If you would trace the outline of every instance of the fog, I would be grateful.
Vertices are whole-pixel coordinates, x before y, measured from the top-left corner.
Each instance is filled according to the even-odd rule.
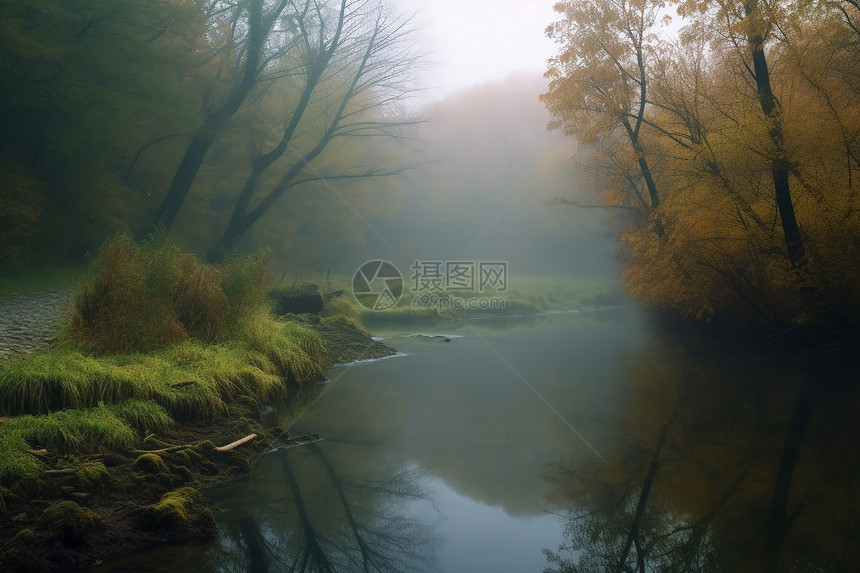
[[[404,270],[415,260],[461,260],[508,261],[510,273],[605,275],[613,274],[615,241],[607,235],[607,215],[602,209],[585,209],[559,204],[558,200],[587,199],[595,184],[575,165],[576,143],[569,137],[545,130],[549,117],[538,98],[546,80],[525,73],[461,90],[427,105],[419,114],[428,119],[407,140],[392,144],[408,170],[398,175],[363,183],[361,189],[332,182],[315,189],[309,211],[280,212],[261,228],[266,235],[275,223],[291,233],[265,237],[274,246],[277,265],[314,272],[352,273],[365,259],[388,259]],[[294,249],[295,244],[307,245],[307,249]]]

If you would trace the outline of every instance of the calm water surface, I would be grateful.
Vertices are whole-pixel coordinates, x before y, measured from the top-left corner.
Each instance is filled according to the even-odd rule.
[[[851,360],[800,360],[785,353],[730,346],[688,334],[669,336],[646,324],[636,310],[618,309],[527,318],[479,320],[444,326],[444,330],[376,329],[402,356],[330,370],[330,380],[298,416],[291,412],[292,432],[316,432],[325,439],[311,445],[275,451],[262,457],[249,477],[206,492],[214,500],[221,533],[212,543],[165,547],[112,564],[102,570],[173,571],[355,571],[538,572],[548,567],[560,570],[578,559],[582,571],[639,571],[855,571],[860,566],[858,413],[857,368]]]

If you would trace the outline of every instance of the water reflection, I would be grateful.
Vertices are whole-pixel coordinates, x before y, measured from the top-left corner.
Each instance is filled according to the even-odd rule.
[[[433,544],[429,527],[404,515],[404,506],[426,497],[422,472],[414,468],[402,468],[387,477],[377,479],[357,478],[345,468],[336,465],[337,456],[328,456],[326,449],[337,444],[311,444],[278,452],[271,456],[265,468],[270,484],[268,491],[253,491],[253,507],[231,501],[226,506],[228,514],[223,517],[223,535],[207,556],[215,571],[376,572],[403,571],[421,571],[429,567]],[[235,501],[237,491],[228,495]]]
[[[554,500],[567,507],[564,516],[566,543],[556,550],[545,550],[549,572],[737,571],[860,571],[860,489],[857,478],[860,467],[860,392],[854,389],[858,371],[856,358],[802,361],[789,356],[722,345],[710,339],[655,337],[646,349],[628,357],[623,381],[627,397],[620,436],[607,456],[611,463],[598,467],[559,463],[550,467],[546,477],[554,486]]]

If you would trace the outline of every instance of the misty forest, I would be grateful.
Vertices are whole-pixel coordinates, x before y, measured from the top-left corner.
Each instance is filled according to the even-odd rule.
[[[860,285],[860,2],[851,0],[463,0],[438,13],[416,0],[3,0],[0,14],[0,571],[602,572],[846,572],[860,570]],[[508,47],[529,51],[530,37],[542,43],[531,68],[491,75]],[[449,56],[441,31],[486,44],[498,57]],[[474,79],[445,89],[432,86],[427,70],[449,73],[465,65]],[[547,13],[543,27],[527,24],[535,12]]]

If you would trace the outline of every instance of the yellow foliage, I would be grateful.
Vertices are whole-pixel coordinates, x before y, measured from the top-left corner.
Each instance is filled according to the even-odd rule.
[[[555,7],[565,17],[547,30],[563,47],[549,65],[550,89],[542,98],[564,130],[595,146],[595,157],[602,157],[606,203],[631,214],[621,236],[626,265],[623,275],[632,297],[701,320],[723,319],[778,327],[831,318],[860,322],[860,211],[857,207],[860,179],[860,59],[856,33],[830,3],[806,11],[785,2],[739,4],[727,0],[710,4],[682,2],[682,10],[692,21],[675,47],[651,37],[639,41],[642,51],[639,67],[630,57],[638,43],[617,26],[632,15],[616,9],[614,16],[594,1],[567,1]],[[788,173],[792,207],[801,234],[803,258],[790,255],[785,203],[778,209],[775,172]],[[638,145],[625,145],[632,136],[617,127],[625,116],[632,125],[647,81],[648,92]],[[769,76],[762,82],[763,69],[753,68],[754,37],[763,30],[773,30],[763,39]],[[645,196],[641,165],[646,158],[661,201],[655,210]],[[645,0],[624,5],[647,16],[651,5]],[[773,89],[776,105],[769,115],[766,89]]]

